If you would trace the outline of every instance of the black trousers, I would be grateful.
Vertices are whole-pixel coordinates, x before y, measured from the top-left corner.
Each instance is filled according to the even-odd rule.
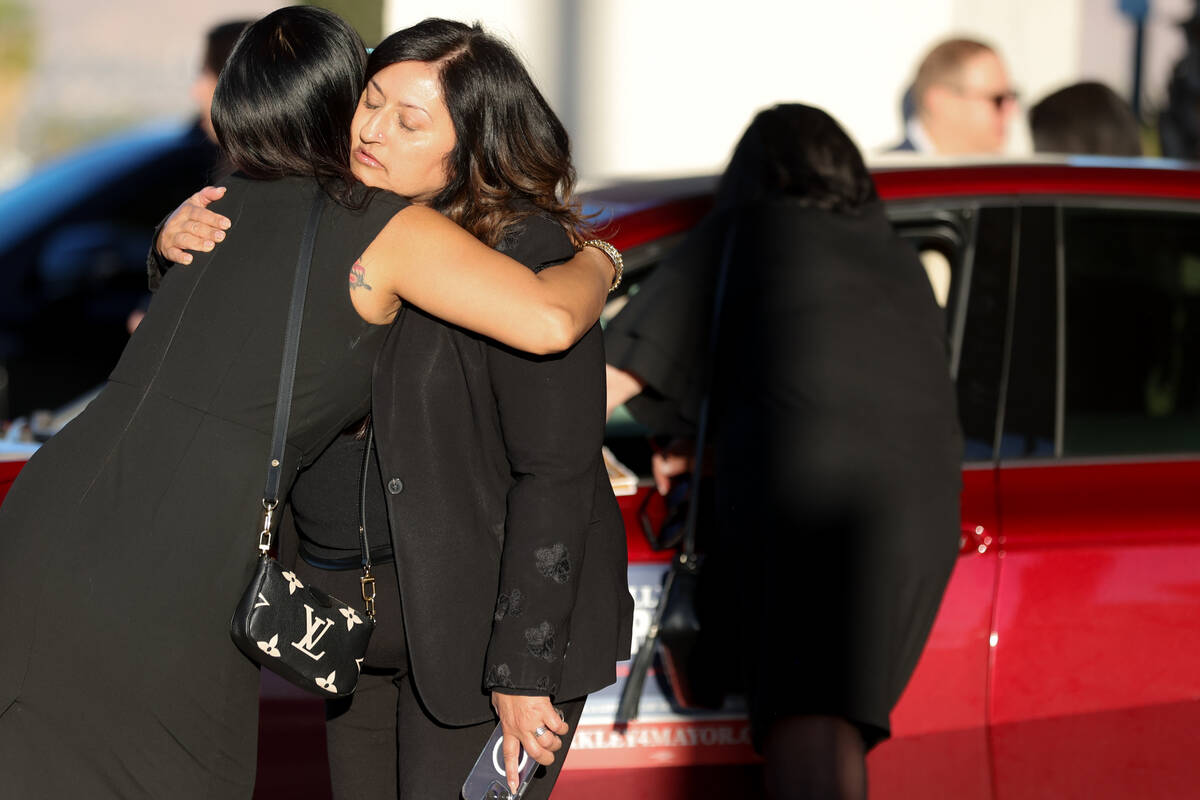
[[[409,669],[407,645],[399,604],[399,594],[395,571],[390,564],[376,567],[377,624],[354,695],[326,702],[328,754],[334,800],[460,800],[463,781],[474,765],[497,723],[496,719],[465,727],[445,726],[428,714],[422,705]],[[552,766],[538,769],[524,800],[544,800],[550,797],[580,718],[586,697],[557,703],[570,727]],[[359,594],[359,572],[353,571],[332,572],[318,569],[297,558],[295,571],[301,580],[356,605]]]

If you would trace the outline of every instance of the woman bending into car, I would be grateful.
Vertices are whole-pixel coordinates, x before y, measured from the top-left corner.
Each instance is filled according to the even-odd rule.
[[[765,785],[769,798],[865,798],[865,753],[890,734],[889,714],[915,667],[957,555],[961,445],[941,314],[916,253],[894,233],[856,146],[831,117],[814,107],[781,105],[759,113],[741,139],[718,186],[715,209],[684,244],[653,273],[605,332],[616,380],[610,380],[610,407],[630,399],[630,411],[654,428],[671,431],[694,424],[701,398],[711,385],[718,533],[705,565],[700,603],[707,667],[725,659],[724,688],[746,689],[756,747],[766,756]],[[721,252],[731,247],[714,369],[707,368],[707,345]],[[666,479],[670,464],[659,458],[659,478]]]
[[[435,211],[360,184],[350,169],[350,131],[362,88],[365,51],[353,29],[331,12],[305,6],[277,10],[246,29],[222,73],[212,114],[222,146],[239,171],[216,208],[235,222],[220,249],[168,274],[100,397],[29,460],[0,508],[0,607],[15,620],[0,651],[0,783],[6,796],[25,798],[250,798],[256,759],[258,671],[230,642],[229,619],[255,567],[252,540],[258,528],[286,318],[299,241],[315,197],[327,196],[316,236],[284,468],[285,477],[314,460],[345,427],[368,411],[372,367],[399,308],[408,303],[515,346],[547,353],[566,347],[594,325],[615,270],[601,252],[588,247],[567,264],[539,274],[486,246]],[[347,275],[372,287],[370,293],[348,287]]]
[[[410,306],[399,313],[381,352],[372,391],[377,460],[372,461],[367,528],[392,565],[380,569],[377,625],[355,696],[328,704],[328,748],[336,798],[455,798],[500,716],[511,778],[515,775],[516,743],[549,767],[523,796],[548,797],[588,693],[614,682],[615,661],[628,657],[633,610],[627,586],[624,526],[603,463],[604,344],[598,324],[562,356],[531,357]],[[574,179],[566,133],[510,47],[474,26],[434,18],[387,37],[368,57],[366,88],[351,125],[352,167],[358,178],[445,214],[484,241],[537,271],[570,257],[587,229],[569,195]],[[298,577],[341,597],[358,595],[357,487],[365,440],[354,430],[338,439],[300,475],[290,498],[299,544]],[[185,204],[165,226],[159,247],[169,254],[194,242],[187,231],[197,222],[208,235],[224,223],[198,204]],[[352,282],[351,296],[375,290]]]

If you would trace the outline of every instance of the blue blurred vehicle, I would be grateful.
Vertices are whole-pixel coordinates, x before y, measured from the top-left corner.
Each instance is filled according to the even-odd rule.
[[[184,198],[208,182],[218,152],[197,126],[172,122],[147,125],[93,144],[39,168],[28,178],[0,195],[0,419],[26,415],[37,409],[59,407],[102,382],[114,366],[128,338],[125,320],[146,294],[145,258],[155,224]]]

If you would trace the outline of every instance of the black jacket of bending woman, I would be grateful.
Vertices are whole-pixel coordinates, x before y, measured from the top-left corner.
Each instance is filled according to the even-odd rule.
[[[394,321],[375,365],[372,393],[376,456],[381,470],[413,679],[424,707],[443,725],[468,725],[494,718],[489,690],[548,695],[555,701],[580,697],[615,682],[615,663],[630,656],[633,604],[628,588],[625,528],[601,456],[605,422],[604,345],[599,323],[566,353],[534,357],[446,323],[406,303]],[[562,227],[545,217],[529,217],[500,250],[535,270],[570,258],[575,251]],[[295,547],[296,535],[290,512],[281,521],[281,547]],[[357,551],[307,548],[322,559],[355,558]],[[347,475],[344,485],[330,490],[357,494],[358,475]],[[151,286],[166,265],[151,252]],[[380,596],[377,614],[398,613],[395,604]]]

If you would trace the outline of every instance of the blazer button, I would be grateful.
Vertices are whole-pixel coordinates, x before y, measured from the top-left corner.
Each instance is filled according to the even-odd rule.
[[[403,490],[403,482],[398,478],[393,478],[387,483],[387,488],[390,494],[395,495],[400,494]]]

